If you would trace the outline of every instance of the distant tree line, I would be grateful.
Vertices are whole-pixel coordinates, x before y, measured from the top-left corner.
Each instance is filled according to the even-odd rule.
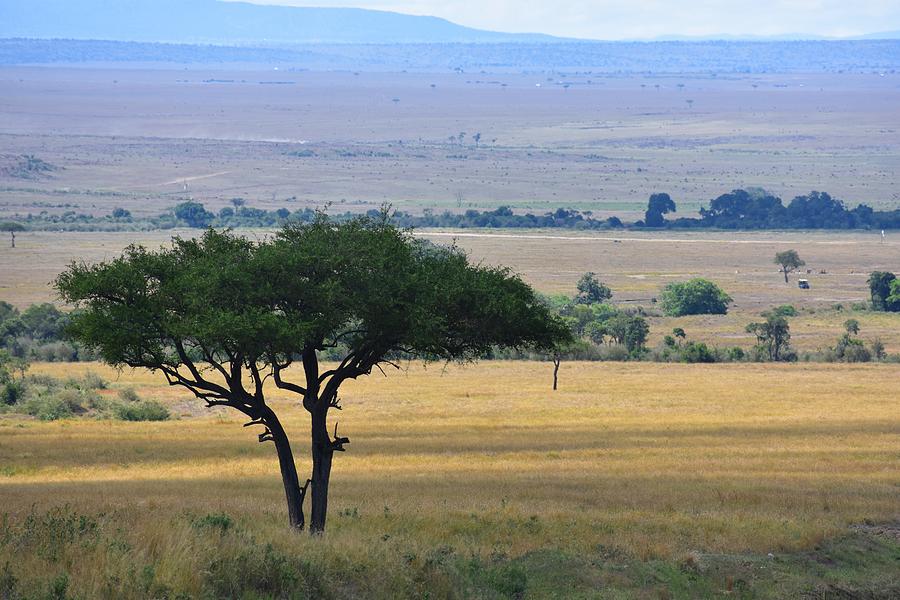
[[[555,228],[585,230],[610,230],[628,228],[700,228],[740,230],[789,229],[900,229],[900,209],[879,212],[862,203],[850,210],[842,201],[822,192],[814,192],[793,198],[787,205],[779,198],[759,189],[738,189],[713,199],[707,207],[701,208],[699,218],[666,219],[665,215],[676,212],[676,202],[666,193],[657,193],[650,197],[644,220],[626,224],[618,217],[596,218],[589,212],[560,208],[540,214],[516,213],[508,206],[482,211],[471,209],[461,212],[445,211],[439,214],[428,208],[420,216],[400,210],[392,214],[392,222],[399,227],[432,228]],[[117,208],[104,217],[70,211],[60,214],[17,215],[5,222],[0,230],[14,233],[12,229],[88,231],[105,230],[146,230],[185,227],[201,228],[278,227],[288,222],[309,223],[316,218],[317,210],[304,208],[292,211],[286,208],[268,210],[247,206],[243,199],[234,198],[232,204],[213,213],[198,201],[186,200],[157,216],[135,219],[127,209]],[[337,221],[348,220],[360,215],[348,211],[330,216]],[[371,217],[381,212],[373,209],[366,214]]]

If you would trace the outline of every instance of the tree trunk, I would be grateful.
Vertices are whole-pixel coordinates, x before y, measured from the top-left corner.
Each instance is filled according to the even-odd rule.
[[[310,532],[314,534],[320,534],[324,532],[327,517],[328,489],[334,449],[327,430],[325,411],[318,409],[312,413],[312,452],[311,509]]]
[[[301,531],[305,525],[305,520],[303,510],[303,504],[307,486],[300,486],[295,463],[288,438],[276,415],[270,408],[266,407],[263,421],[271,433],[272,440],[276,447],[286,496],[290,526]]]
[[[11,231],[10,230],[11,238],[11,248],[15,248],[15,232]]]
[[[785,283],[789,283],[788,276],[788,271],[787,269],[783,269],[783,271]]]
[[[553,390],[556,391],[558,382],[558,372],[560,367],[561,361],[560,357],[554,357],[553,361],[554,365],[553,376]]]

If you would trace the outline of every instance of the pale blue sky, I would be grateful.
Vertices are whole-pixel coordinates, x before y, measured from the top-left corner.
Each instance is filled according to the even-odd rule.
[[[463,25],[499,31],[547,33],[557,35],[601,39],[650,38],[662,35],[688,35],[739,34],[770,35],[800,33],[830,36],[844,36],[900,29],[900,0],[437,0],[250,0],[256,3],[304,6],[348,6],[443,17]]]

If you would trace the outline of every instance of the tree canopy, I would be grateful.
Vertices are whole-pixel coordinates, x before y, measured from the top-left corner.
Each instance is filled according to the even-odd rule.
[[[73,263],[55,282],[63,299],[83,309],[72,317],[69,332],[111,364],[146,368],[163,373],[170,384],[184,387],[211,406],[229,406],[249,416],[250,424],[264,427],[259,440],[276,442],[292,526],[304,527],[303,504],[308,484],[300,486],[288,440],[275,414],[266,402],[263,383],[270,378],[279,389],[299,395],[312,420],[312,531],[324,530],[332,454],[343,450],[349,439],[330,434],[325,422],[329,409],[339,407],[338,391],[341,384],[409,356],[430,360],[475,360],[496,346],[548,350],[571,339],[570,331],[520,278],[504,268],[471,265],[460,250],[419,241],[391,224],[387,214],[336,222],[321,214],[310,224],[287,225],[272,237],[255,242],[232,233],[207,230],[200,239],[173,239],[172,246],[154,251],[131,245],[120,258],[96,265]],[[321,358],[337,358],[335,366],[321,367]]]
[[[661,293],[661,305],[664,312],[670,316],[676,316],[706,314],[726,314],[732,298],[713,282],[702,278],[696,278],[685,282],[674,282],[667,285]]]
[[[786,283],[788,282],[788,274],[807,264],[799,256],[796,250],[791,249],[786,251],[776,253],[774,259],[774,263],[780,266]]]
[[[10,235],[11,243],[11,247],[15,248],[15,233],[27,230],[23,224],[13,221],[6,221],[4,222],[0,222],[0,232],[8,232]]]
[[[897,278],[895,274],[891,272],[885,272],[877,271],[871,273],[868,279],[868,283],[870,288],[870,294],[873,310],[895,312],[900,310],[900,299],[892,296],[892,287]]]
[[[606,285],[598,280],[594,272],[586,272],[579,280],[577,284],[578,293],[575,298],[575,303],[580,304],[599,304],[611,299],[613,294],[611,289]]]
[[[676,204],[667,193],[657,193],[651,195],[648,202],[648,207],[645,213],[645,226],[650,227],[663,227],[666,223],[664,216],[667,213],[676,211]]]

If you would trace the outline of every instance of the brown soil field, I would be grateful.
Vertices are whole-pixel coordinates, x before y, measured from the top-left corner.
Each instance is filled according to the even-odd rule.
[[[692,214],[712,197],[739,187],[760,186],[788,199],[816,188],[855,204],[862,201],[878,208],[897,207],[900,154],[900,73],[873,74],[622,76],[577,73],[447,74],[255,71],[28,68],[0,67],[0,216],[69,210],[103,215],[120,206],[138,215],[156,214],[189,196],[216,210],[237,196],[260,208],[319,206],[331,201],[335,209],[367,209],[387,201],[404,210],[488,208],[504,205],[540,212],[561,206],[630,218],[639,215],[650,193],[666,190],[679,204],[679,214]],[[9,167],[23,154],[33,155],[59,168],[32,179],[14,176]]]

